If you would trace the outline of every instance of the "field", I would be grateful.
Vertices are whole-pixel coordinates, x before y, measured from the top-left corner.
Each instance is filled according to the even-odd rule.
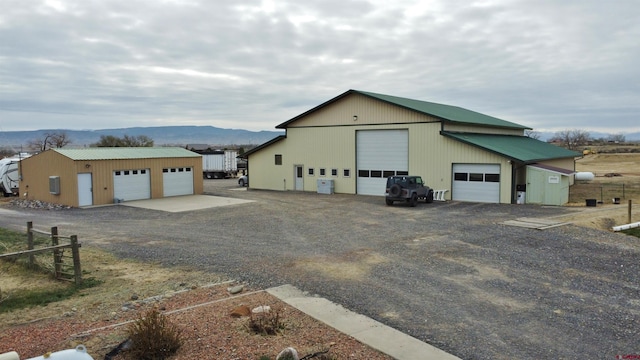
[[[570,198],[568,206],[586,206],[586,199],[597,199],[597,207],[581,220],[580,224],[597,228],[610,230],[611,226],[624,224],[628,222],[628,205],[630,200],[634,206],[632,214],[632,222],[639,221],[640,217],[636,208],[640,203],[640,153],[597,153],[584,156],[576,161],[576,172],[592,172],[595,176],[593,180],[587,181],[577,181],[570,188]],[[619,204],[614,203],[617,197]]]

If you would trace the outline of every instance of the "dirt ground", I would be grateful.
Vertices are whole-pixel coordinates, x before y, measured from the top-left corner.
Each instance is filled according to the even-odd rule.
[[[622,154],[593,154],[584,156],[576,161],[576,172],[592,172],[595,176],[593,180],[587,182],[576,181],[573,191],[578,191],[577,187],[582,187],[589,191],[589,189],[596,189],[595,193],[597,198],[599,186],[609,186],[613,184],[625,183],[627,187],[627,196],[621,200],[619,204],[614,204],[607,198],[594,208],[586,208],[581,212],[562,217],[562,220],[583,226],[604,230],[610,230],[614,226],[640,221],[640,192],[636,189],[640,189],[640,153],[624,153]],[[586,207],[583,201],[566,204],[572,207]],[[629,221],[629,199],[632,203],[632,212],[631,221]],[[617,176],[607,176],[615,173]]]
[[[8,329],[32,325],[36,327],[52,319],[73,319],[78,318],[88,322],[100,322],[113,323],[121,321],[132,313],[122,311],[123,304],[131,302],[133,297],[144,299],[160,295],[171,295],[186,290],[199,289],[208,284],[223,282],[229,280],[223,276],[210,273],[178,268],[165,268],[158,264],[130,261],[117,258],[106,252],[85,246],[82,250],[84,276],[103,280],[104,284],[94,288],[83,290],[80,295],[67,300],[40,307],[15,311],[7,314],[0,314],[0,334],[4,333]],[[576,171],[592,171],[597,175],[592,182],[617,181],[640,182],[640,154],[593,154],[576,161]],[[614,225],[627,223],[627,208],[625,204],[615,205],[607,203],[589,209],[583,203],[569,204],[578,210],[562,216],[560,220],[587,227],[608,230]],[[321,264],[305,263],[312,273],[324,273],[342,279],[359,279],[373,267],[386,262],[385,258],[378,253],[359,252],[355,254],[363,260],[356,264],[350,259],[331,257]],[[20,270],[15,264],[0,262],[1,289],[6,295],[17,288],[34,288],[44,286],[63,286],[49,280],[48,275],[36,275]],[[85,343],[101,355],[121,341],[120,337],[103,336]],[[640,221],[640,208],[635,204],[633,211],[633,221]],[[37,349],[22,356],[37,356],[47,349]],[[611,172],[621,173],[622,177],[610,178],[602,175]],[[0,335],[0,353],[7,350]],[[640,205],[640,198],[634,198],[632,203]],[[388,316],[396,316],[394,312],[390,311]],[[395,211],[406,211],[402,207]],[[61,342],[66,346],[72,342]]]

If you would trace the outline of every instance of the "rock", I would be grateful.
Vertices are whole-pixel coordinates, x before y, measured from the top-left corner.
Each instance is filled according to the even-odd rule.
[[[245,305],[243,305],[236,308],[232,311],[230,315],[233,317],[237,317],[248,316],[251,314],[251,311],[249,307]]]
[[[130,299],[133,300],[138,300],[139,298],[140,297],[136,294],[133,294]]]
[[[294,348],[290,347],[288,347],[283,350],[277,355],[276,360],[299,360],[299,356],[297,352]]]
[[[237,294],[243,291],[244,287],[244,285],[236,285],[238,286],[228,287],[227,290],[230,294]]]
[[[270,306],[264,305],[260,306],[259,306],[251,310],[251,312],[255,314],[262,313],[269,313],[271,309]]]

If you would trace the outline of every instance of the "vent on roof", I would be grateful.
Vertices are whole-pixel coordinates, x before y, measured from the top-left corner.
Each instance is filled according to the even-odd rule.
[[[59,195],[60,193],[60,177],[58,176],[50,176],[49,179],[49,183],[50,193],[55,195]]]

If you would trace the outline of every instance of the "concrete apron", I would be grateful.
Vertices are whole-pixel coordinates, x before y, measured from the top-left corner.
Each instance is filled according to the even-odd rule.
[[[265,290],[288,304],[316,319],[336,329],[381,352],[400,360],[413,360],[417,359],[428,360],[460,360],[459,358],[372,319],[353,312],[324,298],[309,296],[290,284],[276,287]]]
[[[216,196],[202,195],[187,195],[185,196],[176,196],[156,199],[152,199],[128,201],[117,204],[120,205],[170,212],[181,212],[198,210],[224,206],[234,205],[255,202],[252,200],[246,200]]]

